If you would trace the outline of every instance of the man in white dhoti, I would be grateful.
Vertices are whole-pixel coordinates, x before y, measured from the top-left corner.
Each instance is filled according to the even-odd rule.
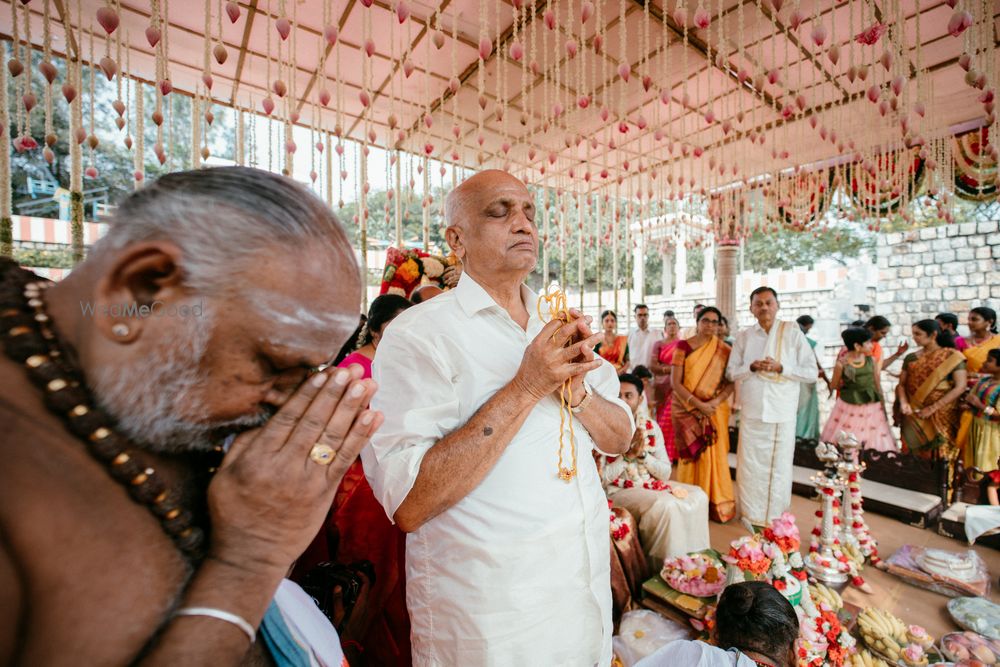
[[[485,171],[470,178],[449,194],[446,202],[447,240],[465,266],[458,287],[401,314],[385,329],[373,367],[381,388],[372,404],[386,409],[386,422],[362,458],[368,480],[387,513],[406,533],[407,604],[411,621],[414,665],[609,665],[611,660],[612,612],[608,507],[590,449],[612,456],[627,449],[634,427],[630,408],[618,398],[619,383],[612,366],[592,353],[601,335],[593,336],[587,321],[574,312],[569,323],[557,319],[544,325],[537,312],[539,298],[522,283],[537,263],[538,239],[533,198],[523,183],[504,171]],[[572,379],[572,410],[561,438],[561,405],[557,390]],[[575,434],[575,448],[570,445],[569,424]]]
[[[608,457],[605,461],[602,475],[608,496],[616,505],[629,511],[639,522],[640,540],[652,573],[660,572],[664,558],[680,556],[710,547],[708,524],[709,507],[707,494],[699,487],[670,480],[671,466],[660,427],[646,412],[642,381],[633,375],[624,374],[619,377],[621,387],[620,396],[631,408],[636,421],[636,430],[629,450],[618,457]]]
[[[761,527],[780,515],[790,506],[796,418],[800,383],[817,382],[817,366],[808,342],[796,324],[776,319],[779,306],[776,290],[765,286],[752,291],[750,309],[757,320],[756,324],[738,333],[727,367],[727,374],[732,381],[740,383],[741,405],[737,470],[737,497],[738,509],[744,522]]]

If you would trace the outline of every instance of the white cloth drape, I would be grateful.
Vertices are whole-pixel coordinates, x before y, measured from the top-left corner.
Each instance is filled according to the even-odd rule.
[[[740,515],[755,525],[765,525],[782,514],[790,506],[791,496],[795,434],[795,420],[774,424],[744,417],[740,420],[737,465],[737,509]]]
[[[652,654],[636,663],[634,667],[756,667],[756,662],[734,649],[728,651],[698,641],[678,640],[664,646]]]

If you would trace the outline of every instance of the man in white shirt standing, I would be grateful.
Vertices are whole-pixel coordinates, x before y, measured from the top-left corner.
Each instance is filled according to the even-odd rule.
[[[727,367],[727,374],[732,381],[740,383],[741,406],[737,470],[738,509],[744,522],[761,527],[782,514],[790,505],[797,405],[801,383],[817,382],[817,368],[810,346],[797,324],[776,319],[779,306],[776,290],[765,286],[755,289],[751,294],[750,310],[757,320],[756,324],[738,333]]]
[[[635,306],[634,311],[637,327],[628,334],[628,346],[630,357],[629,372],[631,373],[639,365],[649,368],[652,348],[656,341],[662,338],[662,333],[649,329],[649,310],[646,304],[639,304]]]
[[[537,263],[538,239],[533,198],[522,182],[503,171],[484,171],[463,182],[446,198],[447,242],[465,266],[458,287],[400,315],[384,332],[373,366],[380,390],[371,403],[386,412],[385,424],[361,455],[368,480],[388,515],[407,533],[407,596],[414,665],[610,665],[611,658],[610,546],[607,503],[590,450],[616,455],[628,449],[634,426],[630,408],[618,398],[619,383],[612,366],[592,353],[601,334],[593,335],[586,320],[574,311],[568,324],[557,319],[544,325],[538,314],[538,297],[522,283]],[[562,434],[558,391],[566,379],[572,380],[572,412]],[[569,423],[574,424],[575,448],[570,445]]]

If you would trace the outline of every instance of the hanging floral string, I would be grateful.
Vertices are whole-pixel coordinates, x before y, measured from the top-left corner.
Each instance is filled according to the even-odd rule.
[[[88,146],[88,157],[89,165],[84,172],[85,176],[92,179],[97,178],[99,174],[95,162],[95,151],[99,144],[95,131],[95,118],[96,120],[95,107],[96,71],[94,55],[94,31],[92,27],[88,30],[89,36],[89,93],[88,97],[89,109],[89,134],[86,139]]]
[[[84,244],[83,227],[84,215],[82,178],[83,174],[82,163],[82,145],[86,138],[82,118],[82,97],[79,93],[82,89],[82,64],[80,55],[83,45],[82,0],[77,0],[77,37],[78,49],[70,64],[70,86],[64,88],[63,92],[70,106],[70,123],[71,127],[70,148],[70,207],[72,252],[74,265],[82,261]],[[66,44],[71,43],[72,29],[67,21],[67,35]]]
[[[9,130],[10,124],[7,82],[8,67],[11,61],[8,60],[6,44],[0,44],[0,256],[13,257],[13,239],[11,185],[10,138]],[[16,49],[16,41],[11,44]]]
[[[38,68],[46,79],[44,98],[45,130],[45,147],[42,154],[48,164],[53,164],[55,155],[52,149],[58,138],[54,132],[53,117],[53,83],[57,74],[57,70],[51,62],[51,17],[50,8],[51,0],[44,0],[43,7],[43,59]]]
[[[136,126],[135,149],[133,154],[134,180],[134,186],[136,190],[141,186],[145,178],[144,165],[144,159],[145,155],[144,150],[145,131],[144,122],[144,87],[141,81],[134,79],[134,115]]]
[[[37,99],[32,90],[32,78],[30,74],[31,63],[32,59],[30,10],[25,8],[23,13],[25,36],[23,48],[23,61],[25,68],[29,70],[21,79],[22,87],[21,105],[24,111],[20,116],[19,135],[14,144],[15,149],[21,152],[31,150],[38,147],[38,143],[31,135],[31,112],[37,103]]]

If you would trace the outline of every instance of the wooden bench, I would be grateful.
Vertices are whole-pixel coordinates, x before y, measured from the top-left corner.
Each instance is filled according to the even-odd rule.
[[[965,469],[959,460],[956,465],[955,503],[942,513],[937,529],[940,534],[965,542],[967,540],[965,529],[965,512],[968,507],[979,504],[987,504],[985,489],[986,479],[982,472],[976,468]],[[1000,532],[991,531],[979,537],[976,541],[977,545],[1000,549]]]
[[[866,510],[892,517],[920,528],[934,525],[946,507],[947,489],[946,481],[947,467],[944,462],[923,460],[908,454],[867,450],[862,453],[861,459],[868,466],[862,478],[861,488]],[[823,467],[815,454],[816,441],[800,440],[796,442],[793,471],[793,493],[810,498],[815,497],[815,489],[811,479],[817,470]],[[729,459],[731,472],[735,477],[736,454],[730,452]],[[733,434],[731,429],[732,442],[737,442],[738,434]]]

